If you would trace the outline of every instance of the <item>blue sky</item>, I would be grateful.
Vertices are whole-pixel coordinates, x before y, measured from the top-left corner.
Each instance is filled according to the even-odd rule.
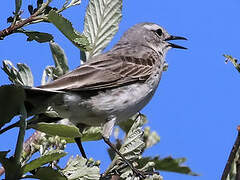
[[[129,27],[140,22],[154,22],[162,26],[171,34],[187,37],[188,41],[179,43],[187,47],[188,51],[172,49],[167,55],[166,59],[169,64],[168,71],[164,73],[158,89],[152,101],[143,109],[142,113],[146,114],[149,120],[149,125],[161,135],[160,143],[147,151],[145,155],[159,155],[163,157],[170,155],[174,157],[186,157],[188,162],[184,163],[191,167],[193,171],[199,173],[201,177],[194,177],[172,173],[161,173],[166,180],[172,179],[185,180],[201,180],[220,179],[224,167],[237,134],[236,128],[239,123],[239,111],[238,94],[240,87],[240,74],[229,64],[224,64],[224,53],[239,57],[240,28],[239,17],[240,2],[236,0],[191,1],[187,0],[176,1],[150,0],[146,1],[132,0],[123,2],[123,16],[120,26],[119,31],[108,48],[112,46]],[[7,37],[4,41],[0,41],[0,60],[8,59],[15,63],[23,62],[31,66],[35,79],[35,85],[39,85],[43,68],[53,63],[48,44],[39,44],[35,42],[26,42],[26,37],[21,34],[15,34]],[[60,33],[50,24],[40,24],[27,27],[29,29],[43,31],[53,34],[56,42],[62,46],[66,53],[72,69],[79,65],[79,51]],[[106,146],[102,141],[83,143],[88,156],[102,161],[102,168],[106,167],[110,161],[107,156]],[[73,24],[76,29],[82,30],[84,13],[87,4],[85,0],[80,6],[70,9],[63,13]],[[6,20],[14,9],[14,1],[1,3],[0,10],[0,29],[7,27]],[[12,130],[8,134],[0,136],[0,150],[12,149],[16,140],[16,131]],[[9,83],[4,73],[0,70],[0,85]],[[67,149],[71,155],[78,152],[76,145],[72,144]],[[29,4],[35,2],[28,0]],[[26,9],[25,3],[22,9]]]

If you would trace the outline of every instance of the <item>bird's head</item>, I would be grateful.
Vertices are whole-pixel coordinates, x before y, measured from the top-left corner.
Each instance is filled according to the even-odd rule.
[[[120,42],[127,42],[131,44],[138,45],[148,46],[163,55],[171,48],[187,49],[187,48],[168,42],[171,40],[187,40],[187,39],[183,37],[170,35],[165,29],[158,25],[153,23],[141,23],[135,25],[126,31],[120,40]]]

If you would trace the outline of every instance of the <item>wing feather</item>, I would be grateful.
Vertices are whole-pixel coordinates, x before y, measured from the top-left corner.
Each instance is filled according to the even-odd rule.
[[[131,83],[137,82],[142,82],[148,79],[152,72],[154,63],[155,63],[155,58],[149,55],[144,58],[134,57],[130,55],[116,55],[109,53],[104,54],[93,57],[93,60],[88,62],[74,70],[47,84],[39,87],[39,88],[51,90],[64,90],[77,91],[94,90],[98,90],[116,87],[122,86]]]

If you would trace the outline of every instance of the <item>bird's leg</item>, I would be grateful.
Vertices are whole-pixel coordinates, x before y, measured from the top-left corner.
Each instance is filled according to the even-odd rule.
[[[83,157],[87,159],[87,157],[82,144],[81,137],[75,137],[74,139],[82,155],[82,157]],[[83,130],[86,126],[86,125],[79,123],[77,126],[80,132],[84,131]]]
[[[104,142],[110,146],[110,149],[111,147],[114,151],[114,152],[118,154],[127,165],[131,168],[134,173],[135,174],[141,178],[144,178],[142,179],[146,178],[144,174],[137,169],[124,157],[114,145],[110,142],[109,138],[107,138],[103,136],[103,138]]]
[[[79,137],[74,138],[75,141],[78,146],[79,149],[82,155],[82,157],[86,158],[87,160],[87,158],[86,154],[82,145],[81,138]]]

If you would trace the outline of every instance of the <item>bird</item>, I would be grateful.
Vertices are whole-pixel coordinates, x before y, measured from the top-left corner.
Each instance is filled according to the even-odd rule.
[[[159,84],[166,63],[165,56],[170,48],[188,49],[184,47],[168,41],[175,40],[188,40],[184,37],[170,35],[164,28],[157,24],[148,22],[144,22],[135,25],[128,29],[112,49],[104,53],[92,57],[85,63],[68,73],[44,85],[36,87],[30,87],[23,88],[26,94],[25,105],[29,115],[43,114],[46,109],[50,107],[58,114],[59,118],[65,118],[78,127],[103,126],[102,134],[103,140],[121,156],[125,161],[126,159],[114,148],[109,139],[115,124],[127,120],[145,107],[152,98]],[[126,162],[136,173],[138,173],[130,163]],[[79,144],[80,139],[76,139]]]

